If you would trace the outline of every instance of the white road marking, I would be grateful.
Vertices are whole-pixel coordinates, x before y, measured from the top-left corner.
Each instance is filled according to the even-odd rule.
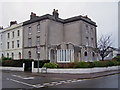
[[[25,79],[34,79],[34,77],[28,77],[26,78],[22,78]]]
[[[34,85],[23,82],[16,80],[7,78],[7,80],[9,80],[19,83],[29,86],[37,88],[39,88],[47,86],[51,86],[58,85],[66,83],[71,83],[83,81],[84,80],[79,80],[75,79],[62,81],[54,82],[48,83],[44,83],[41,85],[42,84],[38,84]],[[24,77],[17,75],[13,75],[11,76],[17,77],[23,79],[34,79],[34,77]]]
[[[34,85],[27,83],[16,80],[12,79],[8,79],[14,82],[20,83],[25,85],[37,88],[37,87],[38,86]]]
[[[45,83],[42,85],[49,85],[51,83]]]
[[[58,83],[55,85],[59,85],[63,83]]]
[[[49,84],[46,86],[53,86],[55,84]]]
[[[76,80],[79,82],[80,81],[84,81],[82,80]]]
[[[65,81],[67,82],[63,82],[66,83],[71,83],[69,82]]]
[[[76,81],[70,81],[73,82],[78,82]]]
[[[67,82],[65,81],[58,81],[62,83]]]
[[[71,82],[73,80],[67,80],[67,82]]]
[[[59,83],[57,82],[50,82],[53,84]]]
[[[42,84],[36,84],[36,86],[40,86]]]
[[[36,86],[36,88],[41,88],[46,86],[39,85],[41,86]]]
[[[17,75],[13,75],[11,76],[17,77],[23,79],[34,79],[34,77],[24,77]]]
[[[74,79],[71,81],[76,81],[78,79]]]

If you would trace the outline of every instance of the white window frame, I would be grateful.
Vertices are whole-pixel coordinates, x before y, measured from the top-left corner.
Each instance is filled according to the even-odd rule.
[[[28,47],[31,47],[32,45],[32,38],[28,38]]]
[[[70,63],[70,62],[74,62],[74,50],[73,49],[59,49],[59,50],[57,50],[57,61],[58,63]],[[65,52],[66,52],[66,56],[65,56]],[[65,60],[65,57],[66,57],[66,60]],[[70,57],[70,55],[72,56]],[[72,52],[70,53],[70,52]],[[71,58],[71,59],[70,58]]]
[[[28,34],[32,34],[32,27],[28,27]]]
[[[36,37],[36,45],[39,46],[40,44],[40,36]]]
[[[13,30],[12,34],[12,38],[16,37],[15,36],[15,32]]]
[[[19,38],[20,34],[20,30],[17,30],[17,35]]]
[[[20,40],[17,40],[17,48],[19,48],[20,46]],[[18,46],[19,44],[19,47]]]
[[[89,44],[89,38],[87,36],[85,41],[86,45],[87,47]]]
[[[38,24],[37,27],[37,32],[40,32],[40,24]]]

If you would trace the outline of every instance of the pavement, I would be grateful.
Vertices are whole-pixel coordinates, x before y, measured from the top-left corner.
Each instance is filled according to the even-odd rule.
[[[66,74],[68,73],[64,74],[66,73],[62,74],[59,74],[55,73],[57,74],[53,73],[55,74],[51,73],[46,73],[48,74],[44,73],[30,73],[27,75],[38,76],[42,77],[40,76],[45,77],[52,77],[56,78],[54,77],[59,78],[60,77],[65,78],[69,78],[74,79],[72,78],[77,79],[89,79],[101,77],[110,75],[119,74],[120,74],[120,71],[116,70],[117,71],[108,71],[95,73],[83,74]]]
[[[69,88],[74,83],[76,87],[80,87],[80,83],[85,81],[86,83],[90,83],[92,82],[87,80],[95,80],[94,82],[96,83],[96,78],[105,77],[105,78],[106,79],[102,79],[102,81],[104,80],[109,82],[106,82],[106,83],[114,81],[115,83],[116,84],[113,86],[118,87],[116,86],[115,85],[117,85],[117,78],[119,78],[117,76],[113,77],[113,79],[109,81],[109,80],[108,78],[107,80],[105,76],[112,76],[118,74],[116,75],[120,74],[120,71],[113,71],[101,72],[97,73],[85,74],[59,74],[47,73],[49,74],[43,73],[38,73],[24,72],[8,71],[2,71],[2,84],[3,82],[2,87],[5,88],[44,88],[55,87],[55,89],[58,85],[61,88],[65,87],[64,85]],[[108,84],[107,84],[108,86],[110,85]],[[98,82],[100,81],[99,79]],[[116,79],[114,79],[115,77]],[[113,82],[112,84],[114,84]],[[75,84],[76,83],[78,84]],[[101,83],[100,84],[101,86]]]

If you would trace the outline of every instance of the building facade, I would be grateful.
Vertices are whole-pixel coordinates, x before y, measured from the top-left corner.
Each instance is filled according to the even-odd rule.
[[[38,58],[41,60],[48,60],[48,58],[51,62],[64,63],[84,61],[93,61],[97,60],[97,58],[98,54],[96,49],[97,47],[96,28],[97,27],[96,23],[86,16],[76,16],[71,18],[65,19],[63,19],[59,18],[59,14],[57,10],[53,10],[53,15],[48,14],[41,16],[36,16],[36,14],[32,13],[31,12],[30,19],[30,20],[23,22],[23,58],[27,59],[28,58],[37,60]],[[40,53],[37,52],[39,51]]]
[[[14,59],[21,59],[22,58],[23,44],[23,26],[22,28],[23,23],[17,24],[17,22],[16,21],[12,21],[11,23],[10,21],[10,27],[8,27],[4,29],[5,39],[5,55],[3,56],[8,57],[10,57]]]
[[[118,3],[118,47],[120,50],[120,0]]]
[[[0,58],[3,57],[4,57],[5,53],[5,36],[4,29],[2,28],[0,28]]]

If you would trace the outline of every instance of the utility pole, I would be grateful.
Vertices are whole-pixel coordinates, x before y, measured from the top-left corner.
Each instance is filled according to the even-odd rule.
[[[39,63],[40,51],[40,46],[37,46],[37,50],[38,62],[38,74],[39,72]]]

